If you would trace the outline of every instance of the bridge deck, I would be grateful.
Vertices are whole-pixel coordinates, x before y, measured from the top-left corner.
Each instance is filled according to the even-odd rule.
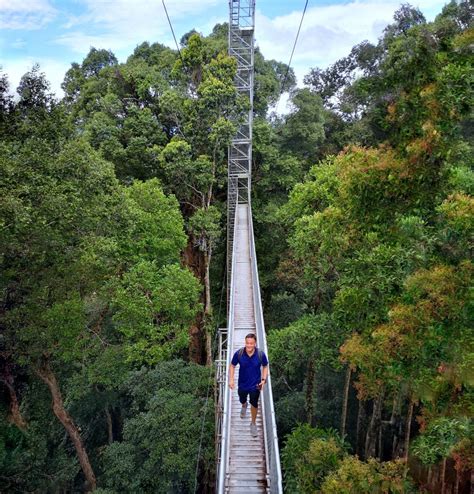
[[[241,407],[236,390],[233,391],[231,400],[230,441],[228,493],[265,493],[267,489],[263,422],[260,408],[257,417],[257,423],[258,437],[253,437],[250,433],[250,405],[245,419],[240,418]],[[234,278],[235,287],[234,304],[235,321],[232,345],[232,353],[243,346],[245,335],[256,330],[252,286],[252,279],[248,224],[248,206],[244,204],[239,204],[236,223],[235,250],[236,260]],[[237,383],[239,367],[237,365],[235,377]]]

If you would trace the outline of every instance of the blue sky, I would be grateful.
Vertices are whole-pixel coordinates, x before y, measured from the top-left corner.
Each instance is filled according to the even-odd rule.
[[[50,80],[53,91],[61,95],[60,85],[65,72],[73,61],[81,62],[91,47],[111,49],[120,61],[125,61],[136,45],[144,41],[157,41],[170,46],[174,44],[160,0],[0,0],[0,65],[9,76],[12,89],[16,87],[22,75],[37,61]],[[312,66],[325,67],[348,53],[352,46],[364,40],[376,41],[383,29],[392,19],[401,2],[397,0],[353,0],[349,1],[327,0],[310,0],[292,65],[300,82]],[[257,0],[256,29],[256,40],[264,55],[284,62],[288,61],[304,5],[305,0]],[[193,28],[207,35],[216,23],[226,21],[228,14],[228,0],[167,0],[166,4],[178,38]],[[446,2],[442,0],[417,0],[410,3],[420,8],[428,20],[432,20]]]

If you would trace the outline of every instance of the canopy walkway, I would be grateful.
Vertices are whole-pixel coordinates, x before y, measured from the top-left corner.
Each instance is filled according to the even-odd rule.
[[[228,344],[225,368],[221,359],[220,383],[222,403],[217,405],[222,407],[220,445],[218,471],[218,493],[282,493],[282,483],[276,427],[270,376],[261,396],[257,418],[258,437],[251,437],[249,427],[249,419],[240,419],[240,405],[236,391],[231,391],[228,385],[228,375],[226,371],[229,367],[231,357],[235,351],[243,346],[245,335],[252,331],[256,333],[258,346],[267,353],[267,349],[260,295],[250,204],[238,204],[236,210],[234,248],[228,324]],[[236,380],[239,367],[236,367]]]
[[[282,483],[278,443],[271,385],[271,362],[267,382],[261,394],[257,418],[257,438],[250,435],[250,419],[240,419],[241,407],[236,390],[230,391],[228,379],[230,363],[233,353],[244,345],[245,335],[251,332],[256,334],[258,347],[268,354],[263,317],[253,229],[251,201],[252,125],[253,117],[254,37],[255,0],[229,0],[229,54],[235,58],[237,63],[237,73],[235,79],[236,90],[250,101],[249,111],[243,118],[229,147],[228,155],[227,236],[227,305],[228,309],[227,328],[219,332],[219,353],[217,361],[216,443],[217,471],[217,494],[234,493],[282,493]],[[238,379],[239,365],[234,378]]]

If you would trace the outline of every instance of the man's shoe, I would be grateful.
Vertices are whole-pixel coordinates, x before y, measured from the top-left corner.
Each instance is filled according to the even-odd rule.
[[[246,416],[247,410],[247,406],[242,406],[240,414],[241,419],[244,419]]]
[[[257,427],[255,423],[251,422],[250,426],[250,430],[251,434],[253,437],[257,437]]]

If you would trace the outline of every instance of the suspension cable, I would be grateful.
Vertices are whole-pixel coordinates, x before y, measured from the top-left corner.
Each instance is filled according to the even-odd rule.
[[[294,43],[290,58],[287,66],[287,70],[282,84],[281,86],[280,97],[283,92],[283,89],[285,85],[288,75],[293,57],[300,32],[303,21],[307,8],[309,0],[306,0],[305,5],[300,22],[296,37]]]
[[[177,49],[181,60],[184,66],[184,61],[178,44],[176,38],[174,30],[166,7],[165,0],[162,0],[162,2],[169,25],[174,39],[175,43]]]

